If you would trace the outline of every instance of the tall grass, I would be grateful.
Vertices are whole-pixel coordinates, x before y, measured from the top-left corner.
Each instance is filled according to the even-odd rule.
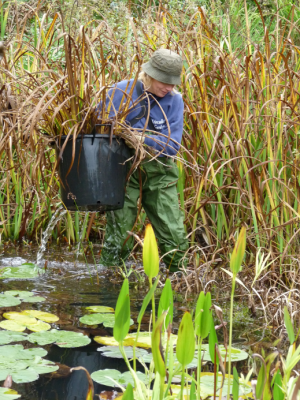
[[[162,3],[146,8],[132,20],[130,12],[134,14],[134,1],[129,9],[122,3],[113,21],[110,10],[106,17],[98,13],[94,3],[86,13],[90,19],[86,21],[69,18],[58,8],[41,9],[28,7],[17,25],[14,40],[8,41],[6,53],[0,65],[2,87],[0,156],[2,169],[0,217],[3,225],[2,237],[14,239],[33,236],[39,237],[39,233],[59,203],[59,182],[55,171],[56,160],[53,148],[49,145],[55,135],[63,134],[76,136],[83,130],[90,130],[96,118],[94,108],[114,82],[135,77],[143,61],[148,59],[156,48],[167,47],[181,53],[184,60],[184,71],[180,88],[185,104],[185,120],[182,147],[178,155],[181,177],[178,188],[180,203],[185,212],[185,224],[191,243],[191,253],[200,251],[196,239],[200,228],[204,230],[208,245],[206,251],[212,255],[217,253],[227,259],[237,231],[242,224],[247,225],[247,245],[254,258],[257,247],[264,248],[287,265],[293,256],[299,253],[298,235],[299,229],[299,169],[298,118],[300,74],[299,49],[297,41],[299,8],[284,6],[265,15],[258,5],[249,6],[247,1],[231,1],[227,12],[216,0],[210,10],[192,5],[185,12],[169,11]],[[77,214],[65,218],[66,237],[69,241],[78,240],[78,229],[83,216]],[[127,108],[118,116],[117,127],[122,128],[130,104],[127,98]],[[7,100],[9,96],[16,102],[9,107]],[[74,9],[72,14],[77,15],[79,11]]]

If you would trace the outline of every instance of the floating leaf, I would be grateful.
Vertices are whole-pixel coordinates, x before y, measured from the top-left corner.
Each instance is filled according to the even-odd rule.
[[[27,329],[33,332],[38,332],[47,331],[51,329],[51,325],[45,322],[38,320],[37,322],[33,324],[29,324],[27,325]]]
[[[114,309],[110,307],[102,306],[90,306],[85,308],[87,310],[91,312],[100,313],[113,313],[114,311]]]
[[[4,294],[0,294],[0,307],[10,307],[15,306],[21,304],[21,301],[13,296],[12,295]]]
[[[14,390],[13,389],[0,387],[0,399],[3,400],[13,400],[17,399],[21,397],[21,395],[20,395]]]
[[[108,327],[113,328],[115,323],[115,314],[105,313],[107,314],[92,314],[86,315],[82,317],[79,319],[82,324],[89,325],[95,325],[102,324],[106,327]],[[130,320],[130,324],[131,326],[134,322],[131,318]]]
[[[151,334],[148,333],[150,332],[139,332],[138,338],[137,347],[139,347],[147,349],[151,349]],[[112,337],[105,337],[98,336],[94,337],[94,339],[97,343],[105,345],[114,346],[118,346],[118,342]],[[129,333],[125,338],[123,342],[124,347],[125,346],[134,346],[136,337],[136,333]],[[177,341],[177,335],[173,334],[171,334],[172,340],[174,345]],[[162,337],[162,343],[164,347],[166,345],[166,341],[164,337]]]
[[[28,340],[33,343],[36,343],[40,345],[44,345],[54,343],[60,347],[64,348],[68,348],[79,347],[89,344],[91,340],[87,336],[82,334],[82,333],[67,331],[52,329],[51,331],[47,331],[34,333],[28,335]]]
[[[42,302],[46,300],[44,297],[38,296],[34,296],[30,297],[26,297],[22,298],[22,300],[23,302],[34,303]]]
[[[13,331],[9,331],[5,330],[7,331],[0,331],[0,345],[3,345],[8,344],[12,342],[27,340],[27,334],[25,333],[17,333]]]
[[[115,382],[113,381],[116,381],[119,385],[126,386],[130,383],[134,388],[134,380],[130,372],[128,371],[124,373],[119,372],[118,370],[112,369],[106,369],[102,370],[96,371],[91,374],[92,379],[96,382],[103,385],[112,387],[117,386]],[[146,383],[149,378],[144,374],[138,371],[136,374],[137,374],[139,380]]]
[[[46,312],[44,312],[36,310],[25,310],[20,313],[28,316],[37,318],[42,321],[50,323],[58,321],[59,319],[56,315]]]
[[[97,350],[103,354],[101,355],[111,358],[117,358],[122,359],[123,357],[119,347],[115,346],[106,346],[101,348]],[[148,358],[149,354],[151,357],[150,362],[152,358],[152,355],[147,352],[146,350],[142,349],[136,349],[136,356],[137,358],[141,358],[146,362],[144,358]],[[123,349],[128,359],[132,359],[133,357],[133,347],[129,347],[125,346],[127,347],[123,347]]]
[[[0,322],[0,327],[3,329],[10,330],[8,331],[23,332],[26,328],[26,326],[22,324],[15,321],[8,320],[4,320]]]
[[[206,373],[201,373],[201,385],[200,390],[201,398],[205,398],[209,396],[214,396],[214,373],[208,373],[204,372]],[[247,394],[251,393],[252,390],[250,382],[249,384],[239,383],[239,396],[243,396]],[[221,385],[222,376],[221,372],[217,374],[218,379],[217,386],[217,395],[219,398],[219,389]],[[178,394],[181,389],[181,385],[171,385],[171,388],[174,394]],[[225,380],[223,388],[223,393],[227,393],[227,389],[228,375],[225,375]],[[231,387],[230,393],[232,393],[232,387],[233,377],[232,375],[230,381],[231,382],[230,389]],[[190,384],[189,387],[190,389]]]
[[[7,267],[0,270],[0,279],[7,279],[11,278],[16,279],[30,279],[35,278],[45,273],[45,270],[40,268],[34,264],[32,263],[27,263],[23,264],[18,267]]]
[[[6,379],[7,375],[11,375],[14,382],[19,383],[31,382],[38,379],[39,374],[47,373],[56,371],[59,368],[52,362],[41,358],[46,355],[47,351],[41,348],[24,349],[22,345],[8,345],[0,347],[0,380]]]
[[[8,294],[14,296],[19,296],[21,298],[27,297],[31,297],[34,296],[34,292],[26,291],[12,290],[8,290],[10,291],[6,291],[3,293]]]
[[[234,362],[240,361],[244,360],[248,358],[248,354],[244,351],[240,349],[236,348],[231,348],[231,360]],[[209,348],[207,344],[203,344],[205,345],[202,345],[202,350],[205,351],[203,356],[203,360],[206,361],[210,361],[214,362],[215,361],[211,360],[209,352]],[[224,346],[220,344],[219,348],[222,359],[224,361],[226,353],[226,350]]]
[[[3,314],[3,317],[9,320],[12,320],[21,324],[25,325],[35,323],[37,322],[36,318],[25,315],[19,312],[8,312]]]

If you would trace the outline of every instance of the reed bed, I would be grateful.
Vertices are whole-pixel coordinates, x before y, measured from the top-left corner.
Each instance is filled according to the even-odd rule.
[[[163,3],[136,11],[134,1],[127,7],[123,4],[113,20],[110,9],[106,16],[97,11],[94,2],[84,9],[87,20],[83,24],[68,15],[79,11],[62,10],[56,6],[40,8],[40,4],[23,5],[21,10],[14,9],[14,24],[7,18],[8,33],[5,52],[0,63],[1,85],[0,91],[1,123],[0,160],[2,170],[0,198],[0,218],[2,226],[2,240],[39,240],[41,231],[60,204],[55,152],[51,144],[62,134],[76,136],[83,131],[89,131],[99,116],[94,110],[113,83],[123,79],[135,78],[143,61],[148,59],[154,50],[161,47],[169,48],[182,54],[184,61],[184,71],[180,88],[185,104],[185,121],[183,141],[177,160],[181,175],[178,185],[179,200],[184,211],[186,229],[190,239],[190,260],[196,268],[205,263],[211,268],[217,263],[226,264],[242,224],[247,226],[247,272],[253,274],[252,266],[259,248],[270,255],[275,262],[269,267],[280,274],[280,279],[295,279],[299,249],[300,215],[299,192],[299,116],[300,54],[297,40],[299,8],[291,5],[288,12],[286,7],[270,14],[268,25],[258,2],[255,11],[249,9],[246,2],[238,2],[240,17],[235,8],[226,14],[214,1],[209,11],[203,7],[190,6],[185,13],[167,9]],[[55,240],[64,236],[68,242],[78,241],[80,227],[84,220],[84,213],[70,213],[53,232]],[[119,115],[116,124],[116,132],[124,130],[124,118],[130,106],[128,99],[125,111]],[[102,230],[106,220],[103,216],[94,220],[91,232]],[[3,21],[11,4],[1,4]],[[137,234],[141,233],[145,217],[141,214]],[[244,22],[238,31],[237,24],[229,25],[239,18]],[[259,42],[253,41],[258,28],[262,34]],[[143,149],[139,149],[137,161],[143,157]],[[107,115],[101,113],[102,122],[107,120]]]

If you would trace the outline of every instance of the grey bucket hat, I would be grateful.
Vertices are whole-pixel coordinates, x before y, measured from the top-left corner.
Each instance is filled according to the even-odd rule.
[[[142,70],[151,77],[157,81],[173,85],[179,85],[181,82],[180,74],[181,75],[183,63],[181,57],[176,53],[168,49],[160,49],[155,51],[152,56],[148,62],[142,65]]]

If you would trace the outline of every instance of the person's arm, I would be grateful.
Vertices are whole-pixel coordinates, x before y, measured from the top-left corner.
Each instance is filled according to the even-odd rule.
[[[179,150],[182,137],[183,129],[183,116],[184,104],[181,96],[178,95],[177,99],[173,103],[171,108],[167,116],[171,134],[168,139],[169,133],[167,125],[161,131],[162,135],[158,134],[152,134],[150,131],[150,135],[145,137],[144,144],[151,147],[158,152],[164,151],[162,154],[171,156],[175,156]]]

